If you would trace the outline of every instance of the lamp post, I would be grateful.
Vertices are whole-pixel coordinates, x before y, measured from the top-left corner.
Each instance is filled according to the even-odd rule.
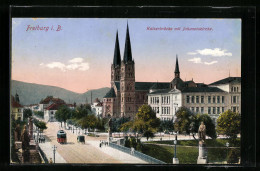
[[[53,148],[53,160],[54,158],[53,163],[55,163],[55,152],[57,148],[55,145],[51,148]]]
[[[228,153],[229,143],[227,141],[226,145],[227,149],[227,160],[228,158]]]
[[[174,147],[174,153],[173,164],[179,164],[179,161],[177,157],[176,158],[177,152],[177,147],[176,149],[177,143],[177,131],[175,134]]]

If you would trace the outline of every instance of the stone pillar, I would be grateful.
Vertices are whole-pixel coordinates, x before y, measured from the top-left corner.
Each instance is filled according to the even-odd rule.
[[[207,164],[208,162],[207,155],[207,151],[206,146],[201,140],[199,143],[199,155],[197,160],[197,164]]]

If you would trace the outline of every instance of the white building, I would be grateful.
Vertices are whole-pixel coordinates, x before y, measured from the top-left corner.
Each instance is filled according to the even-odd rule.
[[[201,83],[195,83],[193,80],[189,81],[181,81],[178,63],[178,59],[176,59],[175,77],[170,84],[170,88],[166,89],[160,89],[159,84],[152,89],[151,88],[148,97],[148,103],[156,113],[157,117],[163,120],[170,120],[175,119],[175,114],[179,107],[183,106],[191,110],[191,112],[196,113],[209,114],[215,123],[220,114],[230,109],[235,112],[240,112],[241,96],[241,77],[230,77],[220,80],[208,85]]]
[[[103,105],[101,101],[100,103],[100,101],[97,97],[91,106],[91,110],[95,115],[99,117],[102,116],[102,111]]]

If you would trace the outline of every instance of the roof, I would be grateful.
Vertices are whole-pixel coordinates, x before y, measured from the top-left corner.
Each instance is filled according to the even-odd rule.
[[[227,77],[227,78],[214,82],[208,85],[216,85],[220,84],[235,83],[241,83],[241,77]]]
[[[207,87],[209,85],[202,83],[196,83],[197,87]]]
[[[12,95],[11,98],[11,107],[16,108],[22,108],[23,106],[18,102],[16,102],[14,97]]]
[[[47,106],[46,110],[58,110],[60,107],[61,106],[66,104],[62,104],[54,103],[52,104],[48,107]]]
[[[181,88],[181,92],[185,92],[183,93],[188,92],[226,92],[216,87],[186,87],[182,89]]]
[[[53,96],[47,96],[45,99],[40,101],[40,104],[47,104],[51,101],[55,103],[59,103],[64,104],[65,103],[64,100],[57,98],[53,98]]]
[[[125,64],[126,63],[129,61],[132,61],[132,58],[131,45],[129,33],[128,22],[127,25],[127,29],[126,33],[125,46],[124,52],[124,56],[123,60]]]
[[[116,66],[121,64],[121,59],[120,50],[118,36],[118,31],[116,35],[116,39],[114,53],[113,65]]]
[[[170,87],[170,83],[166,82],[135,82],[135,90],[140,90],[138,91],[142,90],[147,91],[150,89],[166,89]],[[116,87],[119,91],[120,89],[120,82],[115,82]]]
[[[176,59],[175,72],[173,73],[180,73],[179,70],[178,60],[178,56],[176,54]]]
[[[99,103],[100,101],[97,97],[94,101],[95,103]]]
[[[181,89],[181,88],[185,87],[185,84],[181,78],[177,77],[176,77],[172,80],[173,88],[175,85],[177,89]]]
[[[112,98],[116,97],[115,92],[113,88],[111,88],[108,92],[103,98]]]
[[[155,83],[149,88],[152,89],[166,89],[170,87],[170,83],[157,83],[159,82]]]
[[[149,93],[150,94],[158,94],[169,93],[170,90],[171,92],[171,89],[162,89],[164,90],[159,90]]]

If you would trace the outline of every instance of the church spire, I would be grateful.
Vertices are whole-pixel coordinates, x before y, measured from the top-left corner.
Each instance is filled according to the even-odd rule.
[[[121,64],[121,59],[120,50],[118,36],[118,32],[117,30],[116,39],[114,53],[113,65],[116,66]]]
[[[125,64],[126,63],[129,61],[132,61],[132,58],[131,45],[129,33],[128,22],[127,25],[127,29],[126,33],[125,46],[124,52],[124,56],[123,60]]]
[[[178,55],[176,55],[176,59],[175,72],[174,71],[175,75],[175,78],[179,78],[180,76],[179,68],[178,61]]]

